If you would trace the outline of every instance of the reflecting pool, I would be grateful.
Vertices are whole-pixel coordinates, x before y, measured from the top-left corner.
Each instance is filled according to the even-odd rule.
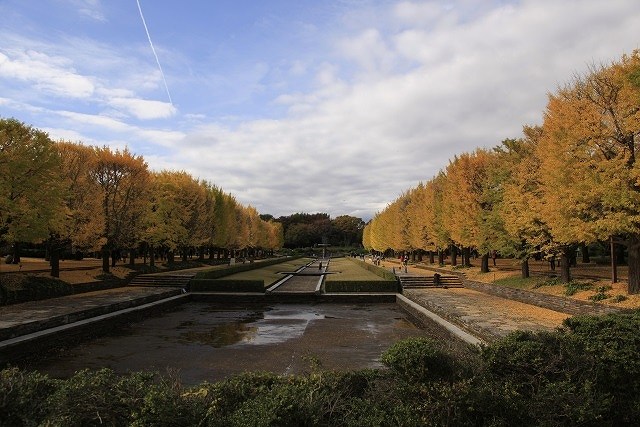
[[[312,364],[318,364],[325,369],[352,369],[380,367],[379,357],[390,345],[398,340],[415,336],[423,336],[427,333],[413,324],[406,313],[394,304],[300,304],[224,305],[195,302],[176,307],[160,315],[120,328],[109,335],[88,341],[39,362],[33,368],[60,378],[68,377],[78,370],[86,368],[95,369],[106,367],[120,373],[143,370],[172,371],[186,385],[218,380],[243,371],[269,371],[281,374],[295,374],[309,371]]]

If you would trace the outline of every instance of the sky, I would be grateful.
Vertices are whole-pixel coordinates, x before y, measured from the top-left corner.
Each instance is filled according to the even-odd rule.
[[[541,124],[548,94],[595,66],[610,63],[640,47],[640,0],[452,0],[448,1],[286,0],[0,0],[0,117],[12,117],[49,133],[51,138],[122,149],[144,156],[151,170],[183,170],[219,186],[243,204],[277,217],[298,212],[356,216],[367,220],[405,191],[434,177],[456,154],[499,145],[503,139],[521,137],[523,125]]]

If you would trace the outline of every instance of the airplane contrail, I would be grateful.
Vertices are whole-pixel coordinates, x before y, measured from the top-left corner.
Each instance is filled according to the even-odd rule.
[[[165,76],[160,63],[159,59],[152,42],[148,29],[140,4],[139,0],[136,0],[142,22],[146,32],[151,49],[154,55],[159,69],[163,80],[168,97],[171,104],[173,106],[172,99],[170,93]]]

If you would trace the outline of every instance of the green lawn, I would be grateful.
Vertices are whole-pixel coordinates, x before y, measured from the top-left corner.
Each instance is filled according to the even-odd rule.
[[[285,276],[285,275],[278,272],[291,272],[310,262],[311,258],[301,258],[296,260],[290,261],[253,270],[234,274],[219,279],[222,280],[263,280],[266,288]],[[336,258],[331,260],[328,271],[336,274],[328,274],[326,280],[329,281],[384,281],[385,279],[367,270],[362,268],[356,263],[344,258]]]
[[[328,271],[336,273],[327,275],[326,281],[384,281],[385,279],[361,267],[356,263],[346,258],[336,258],[331,260]]]
[[[300,258],[295,260],[289,261],[244,272],[233,274],[219,279],[222,280],[263,280],[267,287],[286,276],[283,274],[279,274],[279,272],[289,272],[294,271],[312,260],[309,258]]]

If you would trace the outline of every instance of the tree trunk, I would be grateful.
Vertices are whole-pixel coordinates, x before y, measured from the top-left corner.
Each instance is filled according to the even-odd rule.
[[[129,264],[132,268],[135,264],[135,249],[131,248],[129,254]]]
[[[19,264],[21,260],[20,249],[20,244],[17,242],[15,242],[13,246],[13,257],[12,264]]]
[[[590,263],[590,257],[588,247],[585,243],[581,244],[582,262],[587,264]]]
[[[150,267],[154,267],[155,265],[155,256],[154,247],[155,246],[151,245],[149,247],[149,263]]]
[[[110,255],[110,252],[107,246],[103,246],[101,253],[102,255],[102,269],[104,273],[109,273],[110,269],[109,259]]]
[[[527,257],[523,259],[522,258],[521,267],[521,277],[524,278],[529,278],[530,276],[529,268],[528,257]]]
[[[439,250],[438,253],[438,264],[440,265],[444,265],[444,252],[443,250]]]
[[[455,245],[451,245],[451,264],[452,266],[456,266],[457,264],[457,257],[458,253],[457,248]]]
[[[560,265],[561,269],[561,280],[563,283],[567,283],[571,281],[570,269],[570,265],[571,259],[570,252],[568,249],[564,249],[561,253]]]
[[[483,273],[487,273],[490,271],[489,268],[489,254],[488,252],[484,254],[483,254],[481,258],[481,272]]]
[[[470,261],[471,248],[469,247],[465,247],[462,252],[463,264],[465,267],[469,267],[471,266]]]
[[[434,251],[429,251],[429,260],[430,264],[434,264],[435,261],[434,256]]]
[[[182,252],[181,257],[183,263],[185,263],[189,260],[187,258],[189,249],[187,248],[183,248]]]
[[[611,273],[611,277],[612,283],[618,283],[617,266],[615,254],[615,245],[614,238],[612,235],[610,238],[610,255]]]
[[[167,255],[167,264],[169,265],[173,265],[174,263],[174,256],[175,256],[173,251],[169,251],[169,253]]]
[[[621,244],[617,244],[619,245],[615,245],[615,256],[617,265],[624,265],[625,263],[625,253],[624,255],[625,250],[625,246]]]
[[[628,253],[628,294],[635,294],[640,293],[640,241],[637,236],[634,236],[629,238]]]
[[[60,252],[58,248],[54,248],[52,247],[49,251],[50,256],[51,276],[54,277],[59,278],[60,276]]]

